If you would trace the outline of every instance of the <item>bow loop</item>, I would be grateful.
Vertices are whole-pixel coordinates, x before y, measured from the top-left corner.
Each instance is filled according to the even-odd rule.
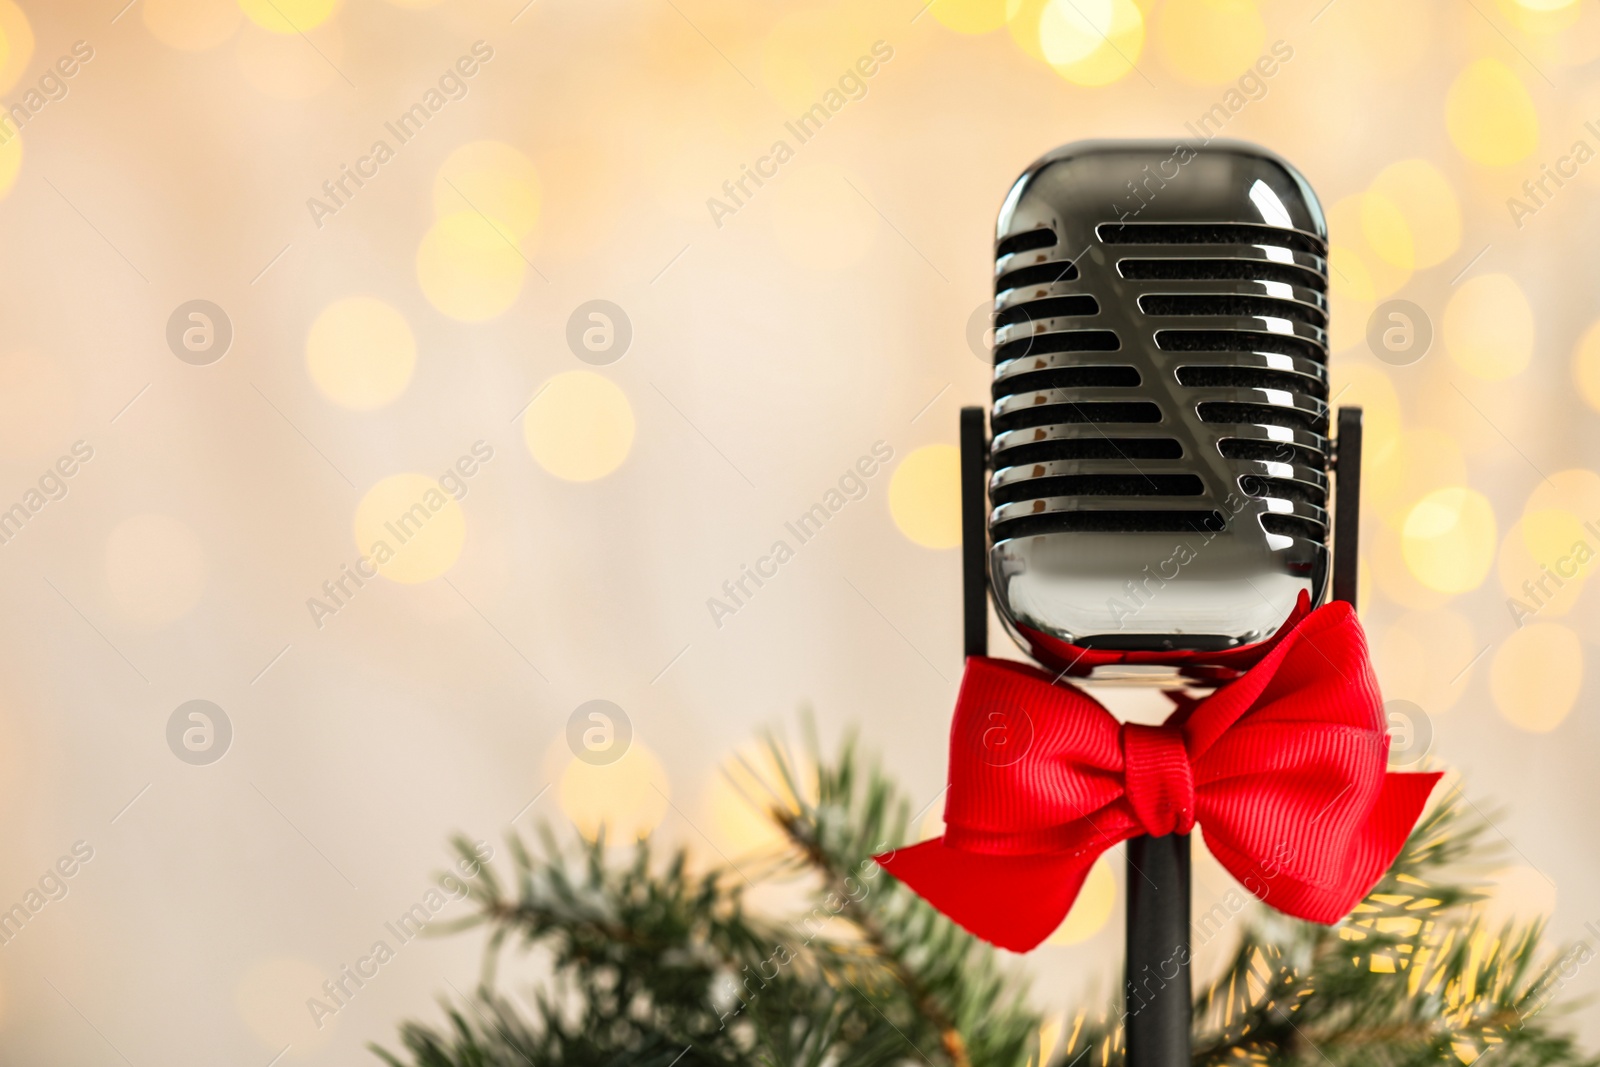
[[[1027,666],[979,657],[969,658],[952,725],[945,836],[878,857],[884,867],[969,931],[1002,947],[1022,951],[1042,942],[1064,919],[1089,869],[1108,848],[1133,836],[1188,833],[1199,824],[1212,854],[1254,894],[1284,913],[1315,922],[1336,923],[1368,892],[1397,855],[1440,775],[1388,773],[1386,722],[1359,623],[1348,605],[1336,602],[1294,621],[1244,675],[1198,703],[1185,700],[1163,726],[1122,724],[1086,693]]]
[[[1196,801],[1193,771],[1181,728],[1174,726],[1152,726],[1126,723],[1122,728],[1122,746],[1125,760],[1124,779],[1125,795],[1146,835],[1188,834],[1195,822]]]

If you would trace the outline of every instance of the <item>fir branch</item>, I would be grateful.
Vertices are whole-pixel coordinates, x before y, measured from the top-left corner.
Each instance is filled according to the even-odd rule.
[[[750,798],[781,833],[781,845],[766,857],[696,872],[683,849],[661,857],[643,840],[622,859],[603,839],[572,847],[543,827],[532,844],[512,838],[509,873],[485,867],[470,888],[475,911],[453,929],[481,929],[488,934],[483,977],[475,994],[445,1006],[441,1025],[403,1024],[399,1053],[375,1050],[392,1067],[890,1067],[921,1061],[931,1067],[1031,1067],[1039,1053],[1039,1018],[1027,1003],[1026,986],[986,947],[884,873],[871,858],[907,839],[910,806],[903,793],[847,740],[826,760],[809,725],[803,759],[770,737],[771,781],[747,765]],[[1546,963],[1538,924],[1489,930],[1461,868],[1485,855],[1483,824],[1447,801],[1424,816],[1390,871],[1347,920],[1332,928],[1296,922],[1265,910],[1244,923],[1237,952],[1195,999],[1194,1067],[1409,1067],[1475,1060],[1494,1067],[1600,1067],[1557,1028],[1557,999],[1576,952]],[[1059,1067],[1123,1064],[1122,1034],[1112,1009],[1093,1020],[1080,1013],[1052,1063]],[[749,912],[743,871],[763,880],[802,879],[812,911],[781,922]],[[495,962],[509,949],[539,952],[552,972],[522,1004],[495,989]],[[464,839],[456,845],[469,864],[477,856]]]
[[[939,1049],[952,1067],[1027,1062],[1040,1020],[1023,1005],[1025,985],[999,970],[994,951],[949,921],[897,882],[885,877],[872,857],[906,840],[909,803],[874,763],[862,776],[854,736],[846,736],[833,763],[825,762],[808,719],[807,748],[814,771],[813,788],[804,789],[798,762],[779,737],[768,735],[767,748],[784,787],[771,792],[766,810],[804,864],[817,874],[830,898],[842,902],[842,912],[859,930],[862,941],[913,1005],[921,1027],[937,1037]]]
[[[1408,1067],[1480,1060],[1497,1067],[1600,1067],[1600,1060],[1583,1056],[1569,1037],[1553,1032],[1539,1010],[1560,985],[1556,963],[1540,964],[1540,923],[1487,930],[1473,907],[1482,894],[1460,881],[1462,864],[1483,855],[1484,820],[1465,816],[1458,800],[1446,800],[1424,815],[1394,864],[1348,919],[1333,928],[1264,915],[1246,928],[1232,960],[1195,999],[1193,1065],[1203,1067],[1257,1063],[1301,1067]],[[1093,1024],[1081,1016],[1058,1062],[1114,1067],[1122,1063],[1122,1034],[1109,1013]]]
[[[466,1005],[446,1006],[446,1027],[405,1024],[400,1037],[409,1060],[378,1050],[394,1067],[498,1067],[503,1063],[590,1065],[740,1064],[755,1067],[893,1067],[915,1059],[936,1067],[1025,1067],[1037,1047],[1038,1016],[1023,1003],[1023,987],[996,966],[994,953],[884,875],[871,856],[904,838],[908,804],[876,767],[864,771],[853,741],[847,739],[832,762],[823,763],[812,740],[814,774],[807,776],[774,740],[777,776],[758,805],[782,832],[786,850],[771,861],[765,877],[805,875],[815,881],[812,912],[786,924],[749,916],[744,907],[745,880],[723,867],[693,877],[683,850],[659,863],[641,841],[627,864],[611,863],[603,838],[573,853],[542,827],[537,853],[519,838],[510,839],[511,880],[487,869],[470,889],[475,911],[450,929],[484,928],[490,933],[482,986]],[[495,962],[507,946],[547,952],[555,977],[533,995],[530,1018],[494,991]]]

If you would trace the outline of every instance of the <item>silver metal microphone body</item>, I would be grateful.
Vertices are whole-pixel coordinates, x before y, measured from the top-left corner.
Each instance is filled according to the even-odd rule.
[[[1080,142],[1055,150],[1028,168],[1006,198],[997,225],[994,370],[988,519],[990,583],[1001,619],[1036,659],[1062,668],[1070,650],[1222,652],[1266,640],[1288,619],[1302,593],[1314,607],[1326,594],[1329,576],[1327,230],[1320,204],[1299,172],[1271,153],[1241,143],[1180,144],[1153,142]]]
[[[1005,199],[997,227],[994,376],[989,427],[979,407],[961,411],[964,632],[968,656],[987,655],[989,592],[1004,623],[1040,664],[1098,681],[1215,685],[1237,676],[1302,603],[1355,599],[1362,432],[1359,408],[1340,408],[1337,441],[1329,440],[1327,230],[1322,210],[1305,180],[1283,160],[1253,145],[1084,141],[1057,149],[1028,168]],[[1171,834],[1128,840],[1124,1045],[1127,1067],[1182,1067],[1190,1062],[1190,838]],[[1330,531],[1329,473],[1337,471],[1334,531]]]

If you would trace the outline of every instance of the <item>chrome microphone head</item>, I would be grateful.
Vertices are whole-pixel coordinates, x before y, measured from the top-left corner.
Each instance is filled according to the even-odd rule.
[[[1247,646],[1269,637],[1288,619],[1302,593],[1317,605],[1329,583],[1327,227],[1320,204],[1302,175],[1272,153],[1244,143],[1104,142],[1067,144],[1031,165],[1008,194],[998,219],[989,530],[990,583],[1001,618],[1038,660],[1059,666],[1072,649],[1209,654]]]

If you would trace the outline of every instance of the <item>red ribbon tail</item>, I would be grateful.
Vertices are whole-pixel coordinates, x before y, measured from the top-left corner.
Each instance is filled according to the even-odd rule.
[[[1013,952],[1026,952],[1044,941],[1064,920],[1101,849],[1088,848],[1076,853],[1052,853],[1012,856],[991,855],[949,848],[941,837],[875,857],[876,861],[949,918],[980,939]]]
[[[1384,778],[1381,793],[1367,820],[1349,844],[1339,880],[1329,884],[1312,884],[1272,869],[1270,863],[1255,862],[1208,839],[1206,843],[1218,860],[1257,896],[1276,909],[1297,918],[1332,926],[1340,921],[1374,888],[1394,861],[1419,818],[1435,783],[1443,776],[1439,773],[1389,773]]]

